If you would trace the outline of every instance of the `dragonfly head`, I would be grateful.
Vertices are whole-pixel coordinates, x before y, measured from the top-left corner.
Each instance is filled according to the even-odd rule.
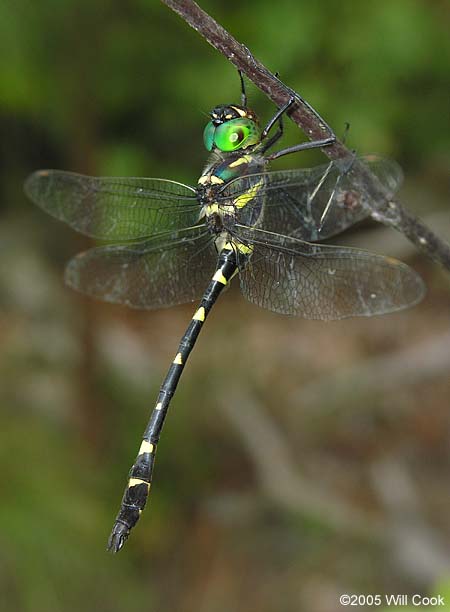
[[[256,114],[251,110],[243,106],[237,105],[218,105],[210,111],[211,121],[206,125],[203,136],[206,149],[210,152],[215,147],[221,151],[228,152],[246,148],[254,145],[260,142],[261,138],[261,131]]]

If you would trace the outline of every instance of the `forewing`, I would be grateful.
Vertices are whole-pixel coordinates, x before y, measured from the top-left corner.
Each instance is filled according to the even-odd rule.
[[[204,226],[198,226],[167,234],[129,246],[107,246],[94,248],[80,254],[71,260],[66,268],[65,279],[69,286],[90,296],[110,302],[124,304],[131,307],[146,309],[156,309],[193,301],[201,297],[214,271],[217,259],[217,254],[210,233],[206,231]]]
[[[68,224],[76,230],[94,238],[113,241],[124,240],[133,240],[150,236],[157,233],[191,226],[197,223],[200,209],[196,199],[195,190],[185,185],[170,180],[147,178],[97,178],[56,170],[41,170],[29,176],[25,184],[25,191],[31,200],[51,215]]]
[[[310,244],[291,237],[273,235],[257,229],[238,227],[239,239],[246,244],[253,244],[254,250],[246,267],[240,271],[241,290],[249,301],[274,312],[312,319],[332,320],[355,316],[369,316],[387,313],[402,309],[417,303],[424,296],[425,288],[422,280],[410,267],[394,259],[352,248]]]
[[[289,235],[306,241],[318,241],[328,238],[341,232],[370,215],[369,196],[353,158],[343,160],[336,160],[314,168],[267,172],[263,176],[264,184],[257,197],[264,195],[264,211],[258,222],[257,226],[267,231]],[[396,162],[373,155],[357,159],[377,176],[392,197],[402,182],[402,171]],[[235,199],[245,192],[248,176],[233,181],[222,191],[222,198]],[[258,200],[249,201],[245,208],[258,205]],[[248,218],[249,211],[245,213]]]

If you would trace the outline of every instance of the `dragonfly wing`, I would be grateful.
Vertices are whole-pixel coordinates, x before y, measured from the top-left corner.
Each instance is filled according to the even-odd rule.
[[[201,297],[214,271],[217,259],[217,254],[210,233],[206,231],[204,226],[197,226],[150,239],[133,245],[105,246],[91,249],[73,258],[67,266],[65,276],[66,283],[73,288],[90,296],[110,302],[124,304],[135,308],[156,309],[193,301]]]
[[[248,203],[242,213],[249,217],[248,207],[259,205],[258,197],[264,196],[264,211],[258,222],[258,226],[268,231],[292,236],[306,241],[318,241],[326,239],[343,231],[370,215],[369,197],[354,160],[350,158],[345,160],[336,160],[314,168],[267,172],[261,175],[263,182],[256,198]],[[394,195],[401,184],[403,176],[400,168],[396,162],[373,155],[357,159],[378,177],[390,195]],[[245,193],[249,177],[242,177],[231,182],[222,192],[222,197],[234,200]]]
[[[176,182],[162,179],[144,178],[96,178],[58,170],[41,170],[30,175],[25,184],[25,192],[38,206],[51,215],[68,224],[76,230],[94,238],[114,241],[121,240],[134,240],[150,236],[157,233],[191,226],[198,222],[199,208],[194,189]]]
[[[354,316],[369,316],[392,312],[414,305],[424,296],[425,290],[423,281],[411,268],[397,260],[354,248],[310,244],[291,237],[276,235],[252,228],[238,227],[239,239],[245,243],[253,245],[253,252],[247,265],[240,273],[241,291],[250,302],[278,313],[299,316],[310,319],[334,320]]]

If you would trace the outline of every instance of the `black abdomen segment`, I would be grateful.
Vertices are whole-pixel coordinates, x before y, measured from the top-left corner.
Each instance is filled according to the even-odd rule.
[[[118,552],[125,542],[131,530],[137,522],[145,506],[150,490],[155,455],[158,442],[171,399],[175,391],[186,362],[206,318],[218,296],[236,271],[236,255],[233,249],[226,248],[221,251],[216,271],[206,290],[197,310],[180,342],[177,353],[161,386],[155,407],[152,412],[136,459],[129,473],[129,479],[122,499],[121,506],[108,541],[108,550]]]

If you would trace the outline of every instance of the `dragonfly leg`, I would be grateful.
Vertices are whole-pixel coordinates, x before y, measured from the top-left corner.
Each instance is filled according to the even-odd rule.
[[[162,384],[156,403],[147,425],[137,457],[130,471],[126,488],[122,500],[120,509],[115,521],[108,543],[108,551],[119,552],[126,540],[131,530],[137,522],[145,506],[150,491],[155,455],[161,432],[168,410],[171,399],[174,394],[188,357],[193,348],[206,317],[221,292],[237,270],[236,255],[233,249],[223,249],[220,254],[216,271],[208,286],[198,307],[181,340],[175,357]]]
[[[274,145],[282,136],[284,132],[283,118],[281,114],[278,119],[279,126],[277,132],[267,140],[263,140],[260,148],[258,148],[258,152],[263,153]]]
[[[241,103],[245,108],[247,105],[247,97],[244,79],[243,76],[242,71],[238,69],[239,79],[240,77],[241,93]]]
[[[269,132],[275,124],[276,122],[280,120],[285,113],[289,110],[296,101],[294,96],[291,96],[286,104],[280,107],[274,115],[269,121],[263,130],[261,134],[262,139],[266,138]],[[281,134],[282,132],[282,124],[280,124]]]
[[[321,121],[329,133],[328,137],[318,140],[301,143],[281,150],[273,153],[265,158],[269,161],[273,160],[285,155],[314,148],[320,148],[334,144],[337,139],[335,134],[328,124],[324,122],[315,110],[300,97],[299,98]],[[279,129],[275,135],[266,143],[262,149],[263,152],[272,146],[283,134],[282,116],[297,102],[296,96],[292,95],[286,103],[281,107],[277,111],[264,128],[262,132],[262,140],[264,140],[276,122],[279,121]]]
[[[356,158],[356,153],[354,150],[352,154],[348,159],[347,164],[338,175],[333,189],[330,194],[330,196],[319,221],[318,231],[321,232],[324,226],[326,218],[330,210],[338,188],[343,176],[345,176],[351,169]],[[312,201],[321,187],[329,172],[334,162],[330,162],[330,163],[321,179],[308,200],[308,205],[310,206]],[[347,122],[344,137],[348,133],[349,125]]]
[[[302,151],[317,148],[321,148],[332,145],[336,142],[336,136],[334,135],[326,138],[313,141],[309,141],[301,143],[297,145],[292,146],[273,153],[265,158],[269,161],[273,160],[285,155]]]

